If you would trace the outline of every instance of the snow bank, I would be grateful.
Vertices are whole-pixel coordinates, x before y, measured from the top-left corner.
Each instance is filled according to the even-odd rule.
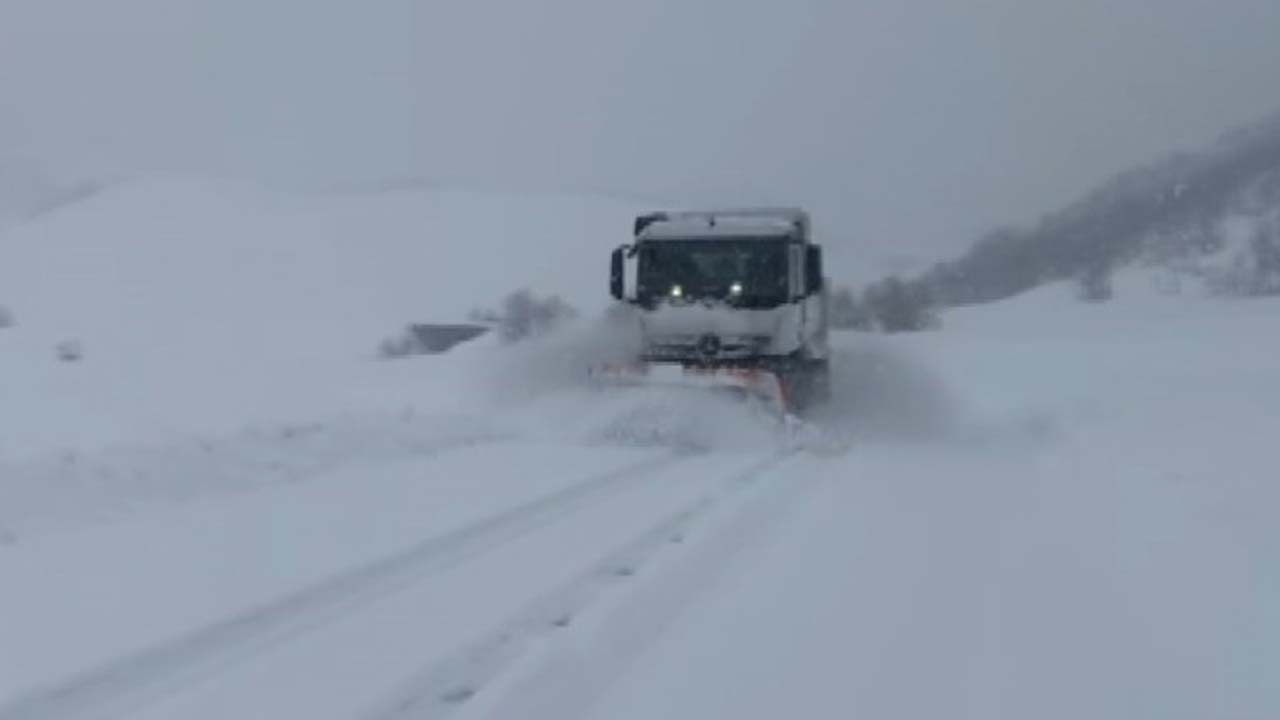
[[[474,416],[421,415],[407,408],[396,414],[334,416],[302,424],[249,428],[224,436],[207,436],[150,445],[117,446],[95,451],[76,451],[39,455],[17,462],[0,462],[0,543],[16,544],[53,531],[121,521],[141,512],[297,483],[342,471],[363,470],[372,474],[385,465],[428,459],[443,452],[507,438],[494,424]]]

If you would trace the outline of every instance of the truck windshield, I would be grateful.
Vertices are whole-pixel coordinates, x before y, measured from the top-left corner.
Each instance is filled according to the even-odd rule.
[[[778,239],[718,239],[711,240],[665,240],[642,243],[638,255],[637,278],[637,299],[649,305],[661,298],[704,299],[722,300],[746,306],[772,307],[785,302],[788,294],[787,243]]]

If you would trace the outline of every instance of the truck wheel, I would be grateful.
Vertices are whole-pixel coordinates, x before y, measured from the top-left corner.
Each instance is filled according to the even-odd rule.
[[[831,397],[831,383],[829,362],[825,359],[808,361],[806,369],[807,379],[807,392],[806,409],[812,409],[820,407],[828,403]]]
[[[789,394],[791,409],[800,414],[805,414],[827,403],[830,398],[830,381],[829,364],[827,360],[805,359],[786,369],[781,376]]]

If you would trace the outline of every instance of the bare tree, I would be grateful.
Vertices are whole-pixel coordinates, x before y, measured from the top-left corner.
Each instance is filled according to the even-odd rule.
[[[874,329],[874,319],[869,308],[863,303],[847,288],[842,287],[833,292],[830,301],[830,324],[831,328],[870,331]]]
[[[895,275],[871,286],[866,290],[864,302],[869,309],[880,329],[888,333],[921,331],[935,327],[939,324],[927,294],[921,285],[908,283]]]
[[[564,321],[576,316],[576,311],[558,296],[539,297],[527,289],[521,289],[510,294],[503,300],[499,326],[499,335],[504,341],[513,342],[541,335],[553,329]]]
[[[1252,295],[1280,295],[1280,220],[1272,217],[1260,223],[1251,241],[1254,270]]]
[[[1079,284],[1077,295],[1083,302],[1097,303],[1109,301],[1113,296],[1110,267],[1104,263],[1097,263],[1090,266],[1079,278]]]
[[[64,362],[71,363],[78,362],[83,359],[84,353],[82,344],[77,339],[69,339],[58,343],[55,347],[55,353],[58,359]]]

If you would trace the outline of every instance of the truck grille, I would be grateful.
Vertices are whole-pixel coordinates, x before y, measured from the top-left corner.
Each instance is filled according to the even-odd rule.
[[[648,342],[646,355],[654,359],[732,359],[753,357],[765,353],[770,344],[768,336],[752,335],[741,335],[719,336],[711,334],[701,335],[671,335],[653,338]]]

